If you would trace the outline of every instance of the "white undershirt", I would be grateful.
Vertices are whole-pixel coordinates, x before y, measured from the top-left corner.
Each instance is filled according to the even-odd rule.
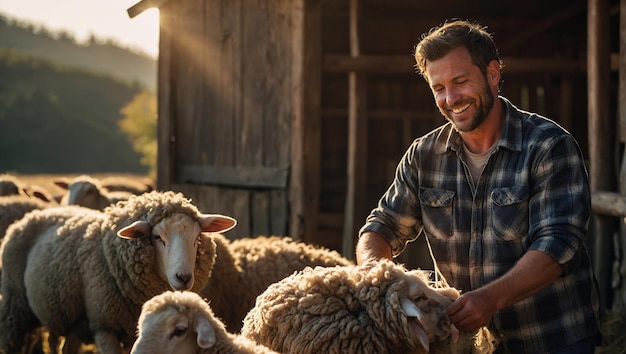
[[[488,161],[490,154],[494,149],[497,143],[494,143],[488,150],[482,153],[472,153],[463,143],[463,149],[466,157],[467,157],[466,161],[472,177],[473,183],[477,183]]]

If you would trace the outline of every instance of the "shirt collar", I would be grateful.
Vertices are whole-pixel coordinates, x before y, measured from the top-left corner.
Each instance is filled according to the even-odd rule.
[[[509,100],[501,96],[497,97],[504,103],[506,114],[504,126],[497,144],[497,148],[501,147],[516,151],[521,151],[523,138],[522,133],[522,112],[515,107]],[[437,141],[442,142],[436,147],[435,151],[440,154],[449,151],[459,151],[462,147],[462,140],[459,133],[449,121],[444,128],[439,131],[440,137]]]

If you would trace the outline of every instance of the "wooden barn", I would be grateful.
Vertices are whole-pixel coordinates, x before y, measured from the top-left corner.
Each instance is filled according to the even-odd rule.
[[[413,139],[444,123],[426,83],[415,73],[412,50],[423,32],[453,17],[478,21],[493,33],[505,66],[502,93],[520,108],[536,111],[557,121],[577,138],[587,158],[594,195],[594,214],[590,243],[605,305],[612,300],[611,290],[623,287],[623,210],[620,190],[626,188],[626,172],[622,171],[623,143],[626,137],[626,108],[618,102],[626,102],[626,54],[626,0],[476,1],[454,0],[435,2],[406,0],[144,0],[127,10],[132,18],[151,6],[160,8],[160,54],[158,60],[158,188],[182,191],[204,211],[228,214],[238,219],[238,226],[226,234],[230,238],[268,234],[287,235],[352,255],[356,232],[392,179],[396,164]],[[424,249],[417,241],[410,252],[419,253]]]

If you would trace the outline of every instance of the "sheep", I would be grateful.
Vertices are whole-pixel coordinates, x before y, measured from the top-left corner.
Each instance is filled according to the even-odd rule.
[[[0,241],[4,236],[6,231],[10,224],[24,216],[29,211],[48,208],[57,205],[53,203],[48,203],[40,199],[20,194],[21,195],[13,195],[0,198]]]
[[[209,304],[196,293],[188,291],[166,291],[154,297],[143,304],[137,327],[138,338],[132,347],[131,354],[190,353],[242,354],[247,353],[263,354],[277,353],[244,337],[227,332],[225,327],[221,320],[215,316]]]
[[[27,195],[26,191],[26,187],[24,183],[17,178],[17,177],[10,174],[0,174],[0,196],[23,195]]]
[[[453,300],[447,296],[450,289],[436,290],[428,284],[428,274],[421,270],[409,270],[390,260],[382,260],[361,266],[309,267],[269,286],[256,300],[255,306],[245,317],[241,334],[276,351],[287,353],[456,353],[472,352],[473,341],[459,340],[460,333],[452,323],[446,313],[446,308]],[[460,348],[456,345],[469,345],[471,348]]]
[[[217,246],[215,264],[208,284],[200,291],[201,295],[209,300],[215,313],[225,324],[228,331],[235,334],[240,331],[245,314],[254,306],[256,297],[264,291],[269,285],[282,279],[308,266],[325,266],[350,265],[354,262],[341,256],[338,252],[302,242],[296,241],[289,237],[271,236],[261,236],[254,238],[242,238],[231,242],[222,235],[215,233],[212,237]]]
[[[69,182],[64,179],[58,179],[54,180],[55,185],[68,191],[62,197],[60,204],[65,205],[79,205],[98,210],[102,210],[106,207],[119,201],[128,199],[134,194],[127,191],[110,191],[102,185],[98,179],[86,175],[82,175],[75,178]]]
[[[0,174],[0,197],[20,195],[23,196],[30,196],[48,202],[56,202],[56,200],[52,194],[48,190],[43,187],[26,183],[21,180],[16,176],[9,174]]]
[[[200,291],[207,283],[215,258],[215,244],[207,233],[227,231],[236,225],[235,219],[219,214],[203,214],[180,193],[152,191],[105,208],[103,212],[75,206],[57,207],[32,212],[10,226],[0,248],[2,275],[0,287],[0,347],[8,353],[18,352],[22,346],[24,337],[40,325],[45,326],[53,337],[79,334],[82,326],[88,325],[99,353],[121,353],[120,343],[127,349],[134,342],[136,322],[144,302],[167,289]]]

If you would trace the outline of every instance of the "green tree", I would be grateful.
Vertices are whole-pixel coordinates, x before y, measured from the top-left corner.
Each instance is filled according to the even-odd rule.
[[[126,133],[136,152],[142,156],[140,162],[144,165],[149,167],[149,176],[154,179],[156,178],[157,157],[157,103],[156,96],[148,91],[143,91],[134,97],[130,103],[121,109],[123,119],[119,121],[119,125],[122,131]]]

